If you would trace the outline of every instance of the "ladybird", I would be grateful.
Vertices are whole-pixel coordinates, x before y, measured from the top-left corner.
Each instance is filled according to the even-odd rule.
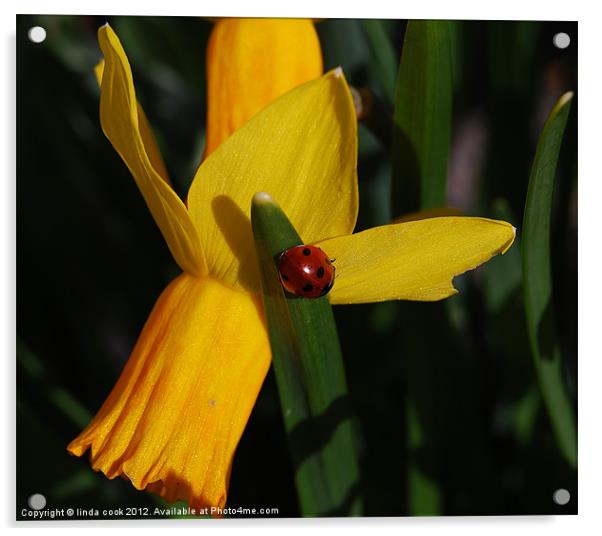
[[[324,251],[315,246],[307,245],[300,245],[285,250],[279,255],[278,268],[280,280],[285,290],[291,294],[308,298],[318,298],[328,293],[334,284],[335,272],[333,262]]]

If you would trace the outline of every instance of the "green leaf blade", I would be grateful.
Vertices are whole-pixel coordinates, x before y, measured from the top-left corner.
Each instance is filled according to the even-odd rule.
[[[558,445],[566,461],[574,468],[577,463],[577,444],[574,411],[566,389],[562,364],[562,358],[557,340],[553,306],[550,239],[551,233],[552,202],[557,164],[564,132],[570,110],[573,93],[569,92],[562,96],[549,114],[541,134],[531,172],[524,215],[524,227],[522,247],[524,294],[528,330],[532,353],[540,387]]]
[[[302,514],[308,516],[361,515],[361,502],[359,496],[359,471],[349,407],[344,369],[333,313],[327,297],[312,299],[287,297],[279,281],[276,262],[280,252],[303,242],[298,234],[278,205],[267,194],[257,194],[254,198],[251,211],[252,226],[262,279],[263,300],[272,351],[272,358],[295,474],[295,478]]]
[[[393,180],[392,185],[395,214],[445,206],[447,187],[447,166],[451,133],[453,84],[452,77],[452,47],[449,21],[408,21],[396,85],[394,108],[394,125],[392,162]]]
[[[375,60],[377,72],[384,94],[389,103],[393,102],[395,93],[395,77],[397,69],[397,60],[395,51],[387,34],[383,21],[376,19],[366,19],[361,21],[362,26],[368,40],[372,54]]]

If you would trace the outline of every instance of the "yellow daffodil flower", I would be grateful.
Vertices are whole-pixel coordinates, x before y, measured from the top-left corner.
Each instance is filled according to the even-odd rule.
[[[467,217],[432,218],[384,226],[353,234],[358,210],[356,119],[350,91],[339,68],[285,93],[261,111],[261,98],[238,116],[231,111],[232,123],[218,127],[220,114],[217,106],[208,128],[218,132],[189,189],[187,206],[178,198],[156,164],[159,154],[137,101],[129,63],[119,40],[108,25],[98,31],[105,62],[101,88],[100,115],[103,130],[132,173],[177,263],[183,271],[159,298],[114,389],[88,427],[67,448],[79,457],[90,447],[92,467],[109,477],[124,476],[138,489],[153,491],[169,501],[184,500],[193,508],[225,504],[233,456],[268,369],[271,355],[260,296],[260,283],[249,217],[251,201],[256,192],[266,191],[280,204],[306,243],[315,243],[336,260],[337,280],[329,296],[333,305],[397,299],[436,301],[454,294],[453,277],[482,263],[511,246],[515,229],[505,222]],[[236,109],[236,88],[234,84],[221,105]],[[211,41],[208,58],[219,56],[218,43]],[[234,63],[237,69],[246,70],[243,58]],[[234,33],[225,42],[237,43]],[[270,71],[257,78],[273,76]]]
[[[286,92],[307,81],[315,79],[323,74],[321,49],[316,31],[312,22],[305,19],[249,19],[225,18],[217,21],[212,31],[207,47],[207,131],[205,157],[214,151],[224,140],[264,107]]]

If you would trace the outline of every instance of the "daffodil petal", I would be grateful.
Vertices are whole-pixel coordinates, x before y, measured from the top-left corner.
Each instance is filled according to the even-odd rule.
[[[453,277],[475,268],[497,254],[505,252],[514,242],[515,228],[506,222],[481,218],[465,217],[440,217],[378,227],[355,234],[322,241],[317,243],[331,258],[335,258],[336,274],[334,286],[330,293],[330,301],[334,304],[362,303],[401,299],[406,300],[431,301],[443,299],[457,293],[452,283]]]
[[[212,31],[207,48],[207,131],[205,157],[212,153],[222,142],[254,115],[281,95],[299,85],[322,75],[323,67],[320,44],[312,21],[303,19],[235,18],[225,18],[217,21]]]
[[[212,279],[199,279],[183,273],[171,283],[159,298],[119,379],[110,395],[90,424],[67,448],[73,455],[81,456],[91,447],[91,465],[109,478],[124,476],[138,489],[146,489],[159,494],[169,501],[185,500],[192,508],[225,505],[233,455],[270,364],[270,350],[260,302],[248,294],[237,292]]]
[[[161,154],[157,145],[156,139],[147,117],[141,105],[137,101],[137,109],[139,124],[140,135],[145,149],[152,167],[161,177],[168,184],[170,184],[169,176]],[[102,87],[102,79],[105,61],[101,60],[94,68],[95,76],[100,87]]]
[[[263,190],[277,200],[306,243],[322,238],[350,233],[356,222],[358,206],[356,166],[357,150],[356,120],[350,93],[341,70],[337,69],[314,81],[309,82],[287,93],[256,115],[226,140],[201,165],[192,184],[188,198],[188,208],[202,244],[210,273],[232,285],[254,291],[259,290],[259,280],[249,216],[252,196]]]
[[[105,134],[130,170],[154,218],[162,233],[175,260],[184,271],[198,275],[206,274],[206,267],[197,234],[184,204],[153,166],[147,152],[147,146],[141,134],[138,108],[130,66],[127,57],[117,36],[107,24],[98,30],[99,43],[105,59],[101,88],[100,111],[101,125]]]

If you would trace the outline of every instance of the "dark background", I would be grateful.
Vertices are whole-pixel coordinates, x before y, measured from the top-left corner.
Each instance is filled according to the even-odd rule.
[[[65,448],[102,404],[116,380],[156,298],[178,270],[127,169],[100,130],[98,115],[98,89],[91,69],[100,58],[95,32],[107,19],[121,38],[133,68],[139,98],[152,124],[176,191],[184,197],[202,153],[205,119],[205,47],[212,23],[199,18],[18,16],[17,29],[17,516],[33,492],[45,494],[50,508],[153,506],[164,503],[150,494],[139,492],[123,479],[111,481],[91,470],[86,460],[69,456]],[[577,475],[560,456],[538,388],[527,338],[521,287],[520,252],[518,241],[508,254],[455,281],[462,293],[438,305],[404,302],[335,307],[360,444],[365,512],[370,516],[577,513]],[[454,123],[449,171],[448,203],[468,214],[507,219],[520,230],[530,168],[537,140],[547,113],[564,90],[577,90],[577,23],[453,21]],[[285,517],[299,514],[274,377],[269,373],[235,457],[228,506],[277,507]],[[569,392],[576,401],[577,176],[576,100],[573,105],[561,154],[553,214],[553,261],[554,297]],[[351,85],[365,86],[384,96],[361,20],[328,20],[317,23],[327,70],[341,64]],[[358,230],[390,221],[390,153],[361,125],[359,172],[361,198]],[[386,21],[386,29],[398,55],[401,51],[405,21]],[[48,39],[39,45],[28,41],[27,30],[35,24],[45,27]],[[553,47],[552,36],[561,30],[571,35],[571,46],[563,51]],[[567,506],[555,506],[551,496],[558,487],[570,490],[571,500]]]

